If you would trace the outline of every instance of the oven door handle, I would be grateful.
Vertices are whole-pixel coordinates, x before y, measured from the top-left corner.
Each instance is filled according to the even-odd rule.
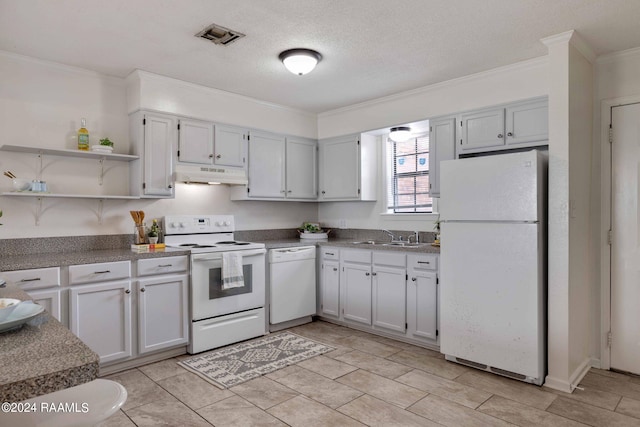
[[[195,254],[191,255],[193,261],[222,260],[222,253],[218,252],[217,253]],[[266,249],[254,249],[256,250],[238,251],[233,252],[239,252],[243,257],[259,255],[266,253]]]

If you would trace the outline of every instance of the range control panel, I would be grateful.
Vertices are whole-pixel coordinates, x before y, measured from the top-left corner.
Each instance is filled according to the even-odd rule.
[[[163,217],[165,235],[182,234],[212,233],[225,232],[234,232],[234,217],[231,215],[171,215]]]

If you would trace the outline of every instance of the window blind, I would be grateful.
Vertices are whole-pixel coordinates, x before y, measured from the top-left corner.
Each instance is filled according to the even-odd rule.
[[[433,203],[429,193],[429,138],[428,134],[403,142],[396,142],[389,140],[387,147],[387,158],[389,162],[389,177],[387,187],[387,197],[388,211],[394,213],[430,213],[433,209]]]

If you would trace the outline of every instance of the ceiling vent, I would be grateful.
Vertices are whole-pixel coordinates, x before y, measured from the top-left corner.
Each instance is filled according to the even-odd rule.
[[[232,30],[226,28],[215,24],[212,24],[200,32],[196,34],[196,37],[200,37],[204,39],[208,40],[216,44],[223,45],[227,45],[245,36],[245,34]]]

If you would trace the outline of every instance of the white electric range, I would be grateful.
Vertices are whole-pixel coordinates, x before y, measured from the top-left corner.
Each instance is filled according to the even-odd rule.
[[[190,337],[188,352],[192,354],[266,334],[265,307],[265,245],[260,243],[234,241],[234,217],[229,215],[171,215],[164,217],[165,243],[168,247],[187,249],[191,251],[190,304]],[[242,273],[242,286],[225,289],[223,283],[224,268],[223,253],[234,253],[241,257]]]

